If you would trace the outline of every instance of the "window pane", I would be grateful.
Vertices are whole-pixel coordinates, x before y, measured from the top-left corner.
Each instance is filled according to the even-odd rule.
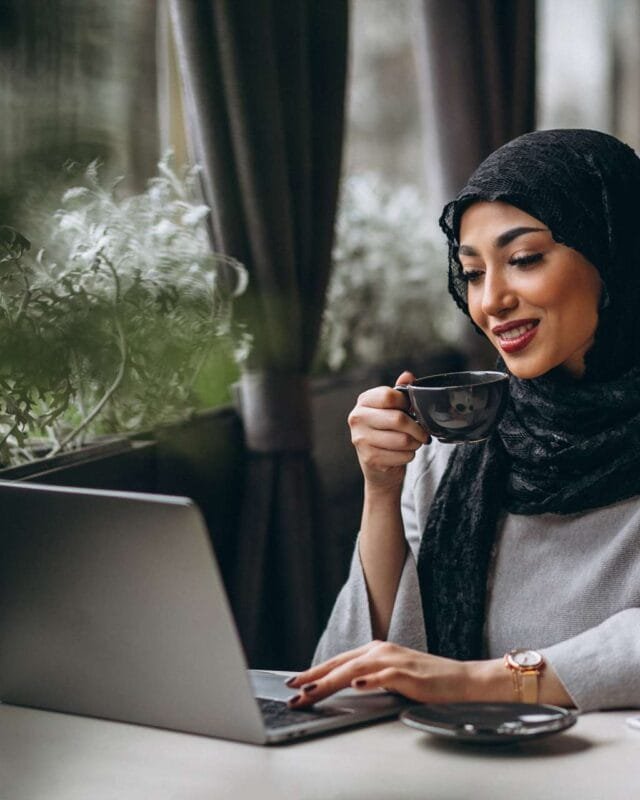
[[[0,131],[0,167],[3,177],[0,193],[0,212],[5,222],[13,215],[29,181],[36,180],[39,189],[45,189],[49,181],[60,175],[62,166],[70,160],[86,163],[95,158],[101,158],[110,172],[127,175],[137,187],[154,171],[158,156],[155,78],[155,3],[148,0],[112,0],[88,3],[84,0],[3,0],[0,4],[2,31],[0,35],[0,111],[3,121]]]

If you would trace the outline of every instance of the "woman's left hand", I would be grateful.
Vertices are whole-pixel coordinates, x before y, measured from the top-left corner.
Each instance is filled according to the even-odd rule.
[[[289,700],[290,707],[299,708],[310,705],[346,687],[362,690],[385,689],[402,695],[417,702],[458,702],[487,699],[488,682],[493,683],[492,676],[497,679],[492,692],[491,700],[510,699],[511,684],[506,671],[499,661],[459,661],[423,653],[388,642],[374,641],[359,648],[340,654],[289,679],[287,685],[301,692]]]

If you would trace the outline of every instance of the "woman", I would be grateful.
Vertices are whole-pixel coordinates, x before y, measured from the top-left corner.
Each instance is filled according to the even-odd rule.
[[[339,597],[316,654],[315,666],[290,680],[293,707],[303,707],[347,686],[368,690],[383,687],[420,702],[535,700],[583,709],[640,706],[640,230],[636,212],[640,189],[640,160],[630,148],[610,136],[593,131],[561,130],[530,133],[507,144],[482,163],[458,197],[446,206],[440,222],[449,242],[449,288],[456,302],[495,347],[509,375],[509,405],[497,429],[485,443],[453,446],[437,443],[407,415],[405,396],[389,387],[374,388],[361,396],[348,421],[366,483],[362,525],[348,580]],[[414,376],[404,372],[399,382],[410,382]]]

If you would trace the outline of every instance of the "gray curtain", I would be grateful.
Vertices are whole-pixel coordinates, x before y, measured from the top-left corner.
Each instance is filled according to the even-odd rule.
[[[311,656],[320,625],[319,567],[323,549],[311,448],[311,422],[308,375],[318,337],[329,270],[342,147],[348,8],[344,0],[171,0],[170,9],[184,89],[187,123],[194,156],[203,168],[203,190],[212,210],[212,232],[216,246],[242,261],[250,271],[250,287],[238,310],[255,338],[251,361],[240,382],[239,399],[249,457],[236,560],[239,568],[230,585],[235,614],[252,667],[302,667]]]
[[[500,145],[520,134],[534,129],[535,120],[535,0],[421,0],[421,14],[416,29],[419,41],[421,93],[428,121],[431,144],[428,177],[431,186],[436,178],[439,183],[438,205],[454,196],[480,161]]]
[[[520,134],[535,129],[535,53],[536,37],[535,14],[536,0],[419,0],[416,31],[420,96],[426,132],[426,176],[430,197],[430,212],[436,219],[444,204],[455,196],[477,165],[496,148]],[[491,367],[495,364],[495,351],[469,327],[461,344],[472,368]]]

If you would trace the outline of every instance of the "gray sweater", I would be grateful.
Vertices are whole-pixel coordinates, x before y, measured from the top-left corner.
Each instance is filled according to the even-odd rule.
[[[484,644],[486,658],[498,658],[513,647],[537,648],[552,666],[577,707],[583,711],[619,707],[640,707],[640,498],[635,498],[575,515],[546,514],[534,516],[505,514],[500,518],[489,578]],[[387,640],[425,652],[427,648],[416,566],[420,540],[432,499],[453,447],[435,442],[421,448],[407,470],[402,497],[402,514],[409,547],[395,601]],[[367,590],[356,544],[348,579],[339,596],[314,658],[315,663],[373,639]]]

